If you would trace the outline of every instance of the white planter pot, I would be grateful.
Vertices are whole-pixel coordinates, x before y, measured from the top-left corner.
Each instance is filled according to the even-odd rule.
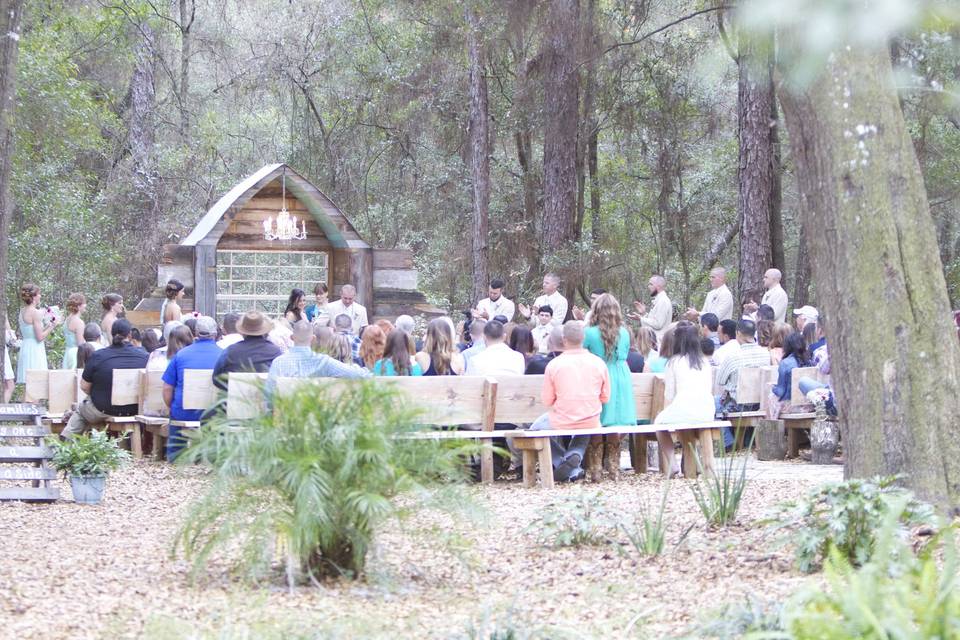
[[[75,502],[79,504],[100,504],[105,487],[106,476],[70,476],[71,488]]]

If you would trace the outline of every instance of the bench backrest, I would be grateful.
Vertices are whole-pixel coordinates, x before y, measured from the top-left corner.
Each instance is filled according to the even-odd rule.
[[[163,399],[163,384],[162,377],[165,371],[159,370],[151,370],[147,369],[141,377],[141,393],[140,406],[137,412],[142,415],[157,416],[169,416],[169,409]]]
[[[805,377],[819,379],[819,372],[817,367],[799,367],[792,370],[791,379],[790,404],[795,406],[811,404],[804,394],[800,392],[799,385],[799,380]]]
[[[210,408],[216,403],[218,394],[212,378],[213,369],[185,369],[182,402],[183,410],[198,410],[205,411]]]
[[[28,369],[25,373],[25,401],[29,403],[38,403],[49,398],[49,370],[45,369],[33,370]]]
[[[111,400],[111,404],[115,406],[130,405],[139,405],[141,393],[141,376],[145,371],[142,369],[114,369],[112,377]]]
[[[488,400],[494,393],[490,387],[496,388],[496,384],[482,376],[455,376],[417,377],[400,376],[396,377],[379,377],[374,379],[376,384],[390,385],[401,390],[415,407],[423,411],[422,422],[426,424],[446,425],[481,424],[490,412],[485,406]],[[356,384],[357,380],[330,378],[278,378],[277,383],[277,393],[286,395],[305,385],[313,385],[326,387]]]
[[[78,382],[79,374],[78,370],[71,369],[67,370],[49,370],[48,389],[49,393],[48,408],[49,413],[54,414],[64,413],[72,408],[73,404],[77,402]]]
[[[541,397],[544,375],[519,375],[517,376],[496,376],[497,388],[494,414],[496,422],[514,424],[531,423],[548,410],[542,402]],[[631,373],[631,384],[635,401],[638,420],[652,420],[654,416],[654,384],[659,374],[645,373]]]
[[[232,372],[228,374],[227,411],[227,418],[233,420],[241,420],[254,418],[266,413],[266,405],[263,392],[263,386],[268,375],[264,373]]]
[[[737,370],[737,382],[736,399],[739,404],[759,404],[764,394],[762,386],[763,376],[763,371],[761,367],[748,367]]]

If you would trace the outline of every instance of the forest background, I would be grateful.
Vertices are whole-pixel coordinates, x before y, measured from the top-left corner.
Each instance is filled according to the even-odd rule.
[[[459,2],[440,0],[328,0],[317,2],[207,0],[66,2],[37,0],[27,3],[19,53],[9,274],[4,291],[13,310],[19,283],[37,282],[47,304],[59,303],[74,290],[94,298],[113,290],[134,302],[154,287],[161,244],[179,241],[214,202],[237,181],[268,163],[286,161],[333,198],[372,246],[412,248],[423,288],[433,302],[451,310],[470,308],[491,276],[505,277],[508,296],[532,301],[544,269],[558,269],[580,296],[594,286],[604,286],[624,300],[645,299],[649,274],[664,273],[675,303],[700,305],[710,266],[725,265],[742,288],[753,286],[768,263],[781,267],[793,304],[816,303],[786,132],[774,96],[775,73],[761,63],[759,77],[745,78],[747,57],[769,60],[773,53],[756,47],[732,24],[731,9],[716,2],[651,0],[514,0]],[[898,36],[890,46],[904,113],[923,173],[953,308],[960,299],[960,107],[951,98],[960,82],[956,25]],[[769,168],[759,200],[748,197],[758,176],[737,169],[745,162],[744,126],[758,105],[767,112]],[[740,240],[744,227],[762,232]]]

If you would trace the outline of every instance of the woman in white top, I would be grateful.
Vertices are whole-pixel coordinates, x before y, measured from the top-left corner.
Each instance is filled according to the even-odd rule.
[[[665,407],[654,420],[654,424],[684,424],[714,421],[715,404],[712,392],[712,371],[708,360],[703,354],[700,347],[700,337],[697,328],[688,323],[679,325],[675,328],[673,349],[665,369]],[[670,477],[679,472],[673,452],[674,445],[670,432],[658,430],[657,437],[661,450],[669,453],[671,467],[669,471]]]

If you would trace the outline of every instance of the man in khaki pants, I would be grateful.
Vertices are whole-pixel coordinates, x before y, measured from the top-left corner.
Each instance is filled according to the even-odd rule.
[[[114,369],[144,369],[149,355],[142,348],[132,346],[129,342],[132,325],[126,319],[120,318],[115,321],[111,329],[112,345],[94,352],[87,361],[81,377],[80,388],[89,395],[80,405],[77,411],[73,413],[61,434],[61,438],[71,438],[75,435],[84,433],[93,427],[105,424],[107,418],[136,415],[138,408],[137,404],[116,406],[111,404]]]

